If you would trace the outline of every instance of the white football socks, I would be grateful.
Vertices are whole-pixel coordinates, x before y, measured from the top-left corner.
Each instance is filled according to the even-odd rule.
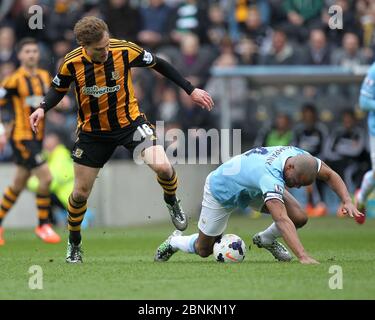
[[[195,250],[194,244],[198,237],[198,233],[187,236],[174,236],[171,238],[170,245],[171,245],[173,249],[178,249],[184,252],[189,253],[196,253]]]
[[[364,204],[366,201],[370,193],[374,190],[375,186],[375,182],[374,175],[372,170],[371,170],[367,172],[366,173],[363,178],[362,181],[359,193],[358,194],[358,199],[361,204]]]
[[[262,243],[266,244],[270,244],[277,238],[281,236],[281,233],[277,227],[275,223],[272,223],[267,229],[262,232],[259,233],[260,237],[261,237]]]

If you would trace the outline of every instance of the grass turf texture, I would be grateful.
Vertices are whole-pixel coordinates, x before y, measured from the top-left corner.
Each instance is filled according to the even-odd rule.
[[[295,258],[289,263],[277,262],[268,251],[253,246],[249,236],[267,227],[271,221],[268,217],[257,219],[233,216],[225,233],[235,233],[242,237],[248,246],[251,245],[244,262],[239,264],[222,264],[214,262],[212,256],[204,259],[194,255],[177,252],[168,263],[154,263],[153,258],[156,247],[173,231],[170,224],[128,228],[95,228],[83,231],[84,265],[70,265],[64,262],[65,255],[67,232],[60,230],[64,242],[56,245],[45,244],[36,238],[32,230],[6,230],[6,245],[0,248],[0,299],[375,299],[375,231],[375,219],[368,219],[365,225],[359,226],[349,218],[341,219],[333,217],[312,219],[299,233],[305,247],[312,256],[322,263],[318,265],[301,265]],[[28,284],[30,275],[28,271],[31,265],[40,265],[43,269],[43,290],[30,290]],[[340,265],[343,271],[343,290],[329,290],[328,282],[331,275],[328,268],[333,265]],[[196,222],[191,222],[186,235],[196,231]]]

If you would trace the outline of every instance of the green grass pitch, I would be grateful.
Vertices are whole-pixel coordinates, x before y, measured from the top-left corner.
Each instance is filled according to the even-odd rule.
[[[194,255],[177,252],[168,263],[153,263],[153,256],[156,248],[173,230],[171,224],[149,225],[143,227],[121,228],[94,228],[83,231],[84,265],[69,265],[64,262],[67,232],[60,229],[64,242],[56,245],[44,244],[35,237],[32,230],[6,230],[6,245],[0,248],[0,299],[255,299],[375,299],[375,219],[368,219],[365,225],[359,226],[349,218],[341,219],[333,217],[313,219],[298,233],[305,247],[312,256],[320,261],[320,265],[300,265],[295,258],[291,263],[276,262],[268,251],[252,246],[248,251],[244,262],[239,264],[222,264],[214,262],[212,257],[204,259]],[[251,244],[250,236],[268,226],[272,220],[268,217],[253,219],[246,217],[233,216],[230,220],[226,233],[235,233],[242,237],[248,246]],[[29,278],[33,275],[27,272],[32,265],[41,265],[43,272],[43,290],[29,290]],[[342,267],[343,289],[331,290],[328,285],[330,277],[329,268],[334,264]],[[196,232],[196,222],[192,220],[186,234]]]

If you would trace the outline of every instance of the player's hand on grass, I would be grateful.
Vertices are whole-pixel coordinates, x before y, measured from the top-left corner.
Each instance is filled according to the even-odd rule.
[[[214,103],[209,93],[201,89],[197,88],[191,93],[191,95],[190,96],[195,104],[197,104],[203,108],[208,110],[211,111],[214,105]]]
[[[319,262],[307,255],[305,256],[304,256],[300,258],[299,259],[300,263],[303,264],[319,264]]]
[[[34,133],[37,133],[38,131],[38,125],[40,121],[44,119],[44,109],[42,108],[37,108],[30,116],[29,120],[30,120],[31,129],[32,129]]]
[[[350,217],[354,218],[355,217],[362,217],[365,215],[359,211],[358,210],[352,202],[342,203],[341,205],[338,210],[339,210],[338,214],[339,213],[347,215],[347,213]]]

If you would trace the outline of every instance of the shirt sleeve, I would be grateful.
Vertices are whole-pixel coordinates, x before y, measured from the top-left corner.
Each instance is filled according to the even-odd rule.
[[[152,67],[154,66],[156,62],[155,60],[155,56],[150,52],[144,49],[133,43],[129,42],[127,42],[129,45],[127,49],[128,51],[129,59],[129,63],[130,67]]]
[[[68,66],[70,62],[64,61],[61,65],[57,74],[52,80],[51,86],[55,88],[57,91],[62,92],[67,92],[69,89],[70,83],[72,82],[73,78],[71,73],[69,70]]]
[[[280,201],[284,203],[283,197],[284,189],[284,182],[275,178],[270,177],[266,175],[262,177],[259,183],[259,186],[262,192],[263,196],[264,203],[269,200],[274,199],[280,200]]]

